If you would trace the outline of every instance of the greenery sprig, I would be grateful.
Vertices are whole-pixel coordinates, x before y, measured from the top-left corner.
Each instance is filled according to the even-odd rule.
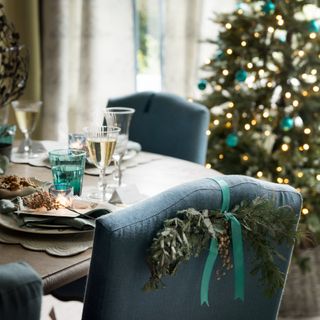
[[[211,238],[217,239],[219,246],[219,254],[222,260],[224,270],[218,273],[218,279],[233,267],[231,261],[229,248],[231,236],[229,226],[221,212],[205,210],[199,211],[191,208],[178,212],[176,218],[164,220],[164,228],[158,232],[151,245],[147,259],[151,274],[149,281],[144,286],[144,290],[153,290],[165,287],[162,278],[167,275],[174,275],[180,263],[188,260],[192,257],[196,257],[208,248]],[[259,280],[264,286],[266,296],[271,297],[277,289],[282,288],[284,283],[284,275],[276,264],[276,259],[285,259],[278,251],[276,246],[280,244],[292,245],[296,238],[296,229],[297,219],[291,207],[287,206],[276,208],[271,200],[257,198],[251,202],[244,202],[230,210],[241,224],[244,241],[248,241],[255,254],[251,271],[252,276],[259,273]]]

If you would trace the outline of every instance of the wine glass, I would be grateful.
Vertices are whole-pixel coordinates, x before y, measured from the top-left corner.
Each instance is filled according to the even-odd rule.
[[[107,199],[107,192],[106,194],[107,185],[105,179],[105,172],[107,167],[110,163],[114,152],[120,128],[111,126],[100,126],[96,127],[89,127],[83,128],[86,136],[86,140],[90,161],[100,170],[99,174],[98,191],[94,193],[89,195],[90,198],[97,199],[104,201],[108,200]]]
[[[17,100],[12,102],[12,107],[13,107],[17,123],[20,130],[24,135],[24,139],[18,149],[18,153],[22,153],[27,155],[29,157],[36,156],[36,155],[32,147],[32,141],[30,137],[36,127],[39,117],[42,104],[42,101]]]
[[[131,108],[123,107],[109,107],[111,108],[106,108],[105,113],[105,117],[107,125],[115,126],[120,128],[121,130],[120,134],[119,134],[115,150],[113,155],[113,159],[116,169],[112,177],[117,181],[117,185],[119,188],[122,184],[122,173],[121,166],[122,160],[126,152],[127,148],[128,139],[130,123],[135,109]]]

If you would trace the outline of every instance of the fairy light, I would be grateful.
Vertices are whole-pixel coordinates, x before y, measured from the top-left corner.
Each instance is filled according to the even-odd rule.
[[[211,167],[212,167],[210,163],[208,163],[205,165],[206,169],[211,169]]]
[[[229,120],[225,125],[226,128],[231,128],[232,124]]]
[[[222,90],[222,86],[218,84],[219,85],[215,85],[214,89],[217,91],[221,91]]]
[[[242,157],[243,161],[248,161],[249,159],[248,155],[243,155]]]
[[[304,97],[308,96],[308,93],[305,89],[302,93],[302,94]]]
[[[276,169],[277,172],[280,172],[284,169],[280,166],[278,166]]]
[[[303,78],[305,81],[308,77],[308,74],[304,73],[301,75],[302,80]]]
[[[267,110],[265,110],[262,115],[263,115],[264,118],[268,118],[269,116],[269,111]]]
[[[290,92],[286,92],[285,95],[286,98],[289,99],[291,98],[291,93]]]
[[[259,171],[256,173],[257,177],[261,178],[263,176],[263,172],[261,171]]]
[[[251,119],[251,125],[253,126],[257,124],[257,122],[254,118],[252,121]]]
[[[310,147],[309,144],[304,144],[303,147],[303,149],[307,151],[307,149],[308,151]]]
[[[241,15],[245,12],[241,9],[238,9],[237,13],[240,15]]]
[[[243,118],[247,118],[248,114],[245,112],[243,112],[242,115]]]
[[[232,118],[232,113],[227,113],[226,116],[229,120],[230,119]]]
[[[305,53],[303,50],[299,50],[298,52],[298,56],[301,57],[302,57],[306,54]]]
[[[252,69],[253,67],[253,65],[250,61],[247,65],[248,69]]]
[[[311,32],[313,33],[310,33],[309,38],[311,39],[315,39],[317,35],[315,32]]]
[[[305,134],[307,135],[311,133],[311,129],[309,128],[305,128],[304,131]]]
[[[230,55],[234,52],[233,51],[231,48],[228,48],[226,51],[227,54]]]
[[[244,126],[244,129],[248,131],[248,129],[249,131],[251,127],[250,124],[246,123]]]
[[[317,74],[317,70],[316,69],[312,69],[311,72],[312,75],[316,75]]]
[[[213,122],[213,124],[217,126],[218,125],[220,124],[220,121],[217,119],[216,118]]]
[[[315,92],[319,92],[320,89],[319,86],[313,86],[313,91]]]
[[[277,180],[278,183],[282,184],[283,183],[283,179],[280,177],[278,177]]]
[[[259,38],[260,37],[260,33],[258,32],[254,32],[254,36],[255,38]]]
[[[248,44],[247,43],[246,41],[242,41],[241,44],[242,47],[244,47]]]
[[[302,210],[302,214],[307,215],[309,212],[310,211],[306,208],[303,208]]]
[[[229,72],[227,69],[224,69],[222,72],[223,75],[226,76],[230,73]]]
[[[273,83],[269,81],[268,83],[267,81],[267,87],[271,88],[273,85]]]
[[[304,150],[303,146],[299,146],[298,150],[299,148],[299,151],[304,151]]]
[[[224,155],[223,154],[219,154],[218,158],[221,160],[224,159]]]
[[[281,149],[282,151],[287,152],[289,149],[289,145],[285,143],[281,145]]]
[[[317,180],[320,181],[320,174],[317,174],[316,177]]]
[[[264,133],[265,136],[270,136],[271,132],[269,130],[265,130]]]
[[[241,87],[238,83],[235,87],[235,90],[238,91],[242,88]]]
[[[229,102],[228,105],[229,108],[233,108],[235,104],[233,102]]]
[[[263,76],[265,72],[263,69],[260,69],[258,73],[260,75],[258,76]]]
[[[298,107],[299,105],[299,101],[298,100],[294,100],[292,103],[292,104],[294,107]]]
[[[207,136],[211,135],[211,131],[209,130],[207,130],[206,133]]]
[[[283,182],[286,184],[290,183],[289,182],[289,179],[288,178],[284,178]]]
[[[274,28],[270,26],[271,27],[267,27],[269,28],[267,29],[269,33],[272,33],[276,30]]]
[[[211,59],[207,58],[204,63],[207,65],[210,65],[211,63]]]
[[[283,18],[281,17],[283,16],[278,14],[276,17],[277,20],[282,20]]]
[[[297,176],[300,178],[302,178],[304,174],[303,173],[302,171],[301,171],[297,173]]]
[[[226,23],[225,26],[226,29],[230,30],[232,27],[231,23]]]
[[[283,26],[284,24],[284,20],[278,20],[277,24],[280,26]]]

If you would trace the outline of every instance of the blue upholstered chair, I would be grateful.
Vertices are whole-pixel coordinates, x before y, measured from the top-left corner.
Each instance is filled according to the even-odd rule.
[[[40,315],[42,296],[42,280],[34,270],[27,264],[22,262],[20,264],[19,262],[2,265],[0,265],[0,320],[40,320]]]
[[[205,319],[226,320],[250,319],[269,320],[276,319],[282,293],[280,289],[270,300],[263,295],[263,287],[258,283],[257,278],[249,274],[253,253],[244,242],[245,268],[245,300],[242,302],[233,298],[234,279],[233,272],[229,272],[221,281],[211,280],[209,295],[210,307],[200,305],[200,283],[207,252],[181,266],[175,276],[165,278],[166,288],[153,292],[144,292],[142,288],[149,277],[149,271],[145,259],[151,242],[157,231],[163,227],[163,220],[175,216],[177,211],[192,207],[198,209],[220,209],[221,203],[221,190],[218,184],[213,180],[208,178],[195,181],[173,188],[147,200],[117,212],[98,218],[95,234],[92,259],[86,289],[83,314],[83,320],[128,320],[132,319],[143,320],[151,319],[156,320],[170,319],[199,320]],[[273,199],[277,206],[291,205],[298,219],[302,200],[300,194],[294,189],[286,185],[280,185],[242,176],[231,176],[220,176],[225,180],[230,189],[230,205],[231,209],[245,199],[252,200],[259,196]],[[287,260],[276,262],[286,275],[293,247],[288,248],[283,246],[279,250]]]
[[[204,164],[206,155],[207,145],[207,138],[206,133],[209,123],[209,112],[206,107],[196,103],[192,103],[182,98],[172,94],[162,93],[142,92],[122,97],[110,99],[108,103],[108,107],[113,107],[117,106],[130,107],[136,110],[131,122],[130,131],[130,139],[139,142],[142,146],[143,151],[153,152],[187,160],[198,163]]]

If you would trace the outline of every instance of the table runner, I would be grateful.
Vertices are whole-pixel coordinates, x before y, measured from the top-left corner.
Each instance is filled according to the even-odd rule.
[[[13,244],[19,244],[25,248],[30,250],[39,251],[44,251],[51,255],[64,257],[73,255],[78,254],[92,247],[93,241],[93,232],[80,233],[74,234],[48,235],[38,234],[32,234],[12,231],[2,227],[0,227],[0,242],[4,243]]]

